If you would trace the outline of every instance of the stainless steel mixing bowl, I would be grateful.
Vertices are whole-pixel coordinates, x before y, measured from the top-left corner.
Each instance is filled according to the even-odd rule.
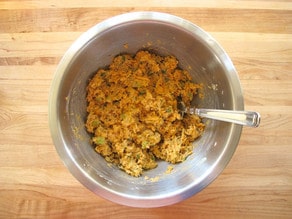
[[[244,106],[241,88],[237,73],[229,57],[213,38],[199,27],[181,18],[168,14],[153,12],[134,12],[120,15],[101,22],[83,34],[68,50],[61,61],[57,69],[52,83],[49,100],[49,118],[51,133],[56,149],[64,163],[70,171],[83,185],[96,194],[117,203],[130,206],[143,207],[155,207],[169,205],[183,200],[199,192],[214,180],[222,171],[230,160],[238,144],[240,138],[242,127],[234,124],[215,121],[205,121],[207,127],[202,137],[194,142],[194,152],[185,162],[175,165],[173,171],[167,174],[166,170],[169,164],[161,161],[156,169],[146,171],[142,177],[136,178],[128,175],[113,165],[108,164],[94,149],[90,142],[90,136],[86,131],[84,125],[86,117],[86,85],[97,69],[109,65],[113,57],[121,53],[134,53],[143,48],[151,50],[161,55],[171,54],[178,58],[181,68],[189,70],[195,82],[204,84],[205,99],[195,101],[198,107],[235,110],[243,110]]]

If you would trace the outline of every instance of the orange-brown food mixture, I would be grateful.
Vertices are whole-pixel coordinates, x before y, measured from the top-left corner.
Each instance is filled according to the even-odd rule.
[[[108,68],[99,70],[90,81],[87,88],[88,114],[86,125],[87,131],[93,134],[92,141],[96,151],[100,154],[109,162],[116,164],[124,171],[133,176],[140,176],[144,170],[152,169],[157,166],[157,158],[173,163],[183,162],[193,152],[193,147],[192,142],[202,134],[204,127],[199,117],[195,115],[186,115],[182,117],[177,108],[177,98],[180,96],[185,104],[189,106],[200,85],[193,83],[189,71],[178,69],[178,60],[172,56],[163,57],[146,51],[139,51],[134,56],[130,55],[119,55],[115,57]]]

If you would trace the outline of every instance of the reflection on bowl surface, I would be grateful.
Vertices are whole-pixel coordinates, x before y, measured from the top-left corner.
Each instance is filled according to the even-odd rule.
[[[96,194],[114,202],[125,205],[139,207],[156,207],[168,205],[181,201],[199,192],[214,180],[225,167],[231,158],[237,146],[241,133],[241,126],[222,122],[208,120],[204,121],[206,126],[203,136],[194,142],[194,152],[184,162],[174,165],[173,171],[167,171],[169,164],[160,160],[158,167],[145,173],[140,177],[136,178],[128,175],[115,166],[108,163],[98,154],[94,150],[90,142],[90,137],[84,126],[87,114],[86,90],[89,80],[98,69],[108,66],[116,55],[123,53],[135,54],[139,49],[147,49],[161,55],[173,55],[179,60],[181,69],[187,69],[196,83],[204,83],[204,100],[195,100],[197,107],[222,109],[243,110],[244,106],[241,88],[237,73],[229,57],[213,38],[199,27],[181,18],[167,14],[155,12],[134,12],[113,17],[98,24],[83,34],[68,50],[59,64],[52,83],[49,102],[49,116],[51,133],[56,148],[61,158],[72,174],[85,186]]]

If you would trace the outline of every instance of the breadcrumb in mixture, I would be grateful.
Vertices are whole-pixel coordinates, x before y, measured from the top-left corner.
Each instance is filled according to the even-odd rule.
[[[167,161],[173,164],[184,161],[193,151],[193,147],[192,142],[201,135],[204,129],[204,125],[198,116],[194,115],[186,115],[182,117],[177,108],[177,98],[181,97],[186,106],[189,106],[191,101],[201,86],[192,82],[189,72],[178,68],[178,60],[173,56],[167,56],[163,57],[147,51],[139,51],[134,56],[127,54],[119,55],[114,58],[109,68],[99,69],[87,86],[87,99],[88,103],[87,110],[88,114],[86,124],[87,131],[93,134],[92,141],[96,151],[104,157],[106,161],[113,163],[130,175],[137,177],[141,175],[144,170],[152,169],[157,166],[157,160],[160,159]]]

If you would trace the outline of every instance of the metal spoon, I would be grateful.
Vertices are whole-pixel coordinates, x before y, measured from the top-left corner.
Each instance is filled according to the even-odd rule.
[[[260,115],[258,112],[250,111],[238,111],[228,110],[208,109],[203,109],[190,107],[186,107],[184,103],[182,101],[178,101],[178,109],[181,113],[183,117],[184,113],[195,114],[203,118],[207,118],[222,121],[229,122],[246,126],[253,127],[258,127],[260,123]]]

